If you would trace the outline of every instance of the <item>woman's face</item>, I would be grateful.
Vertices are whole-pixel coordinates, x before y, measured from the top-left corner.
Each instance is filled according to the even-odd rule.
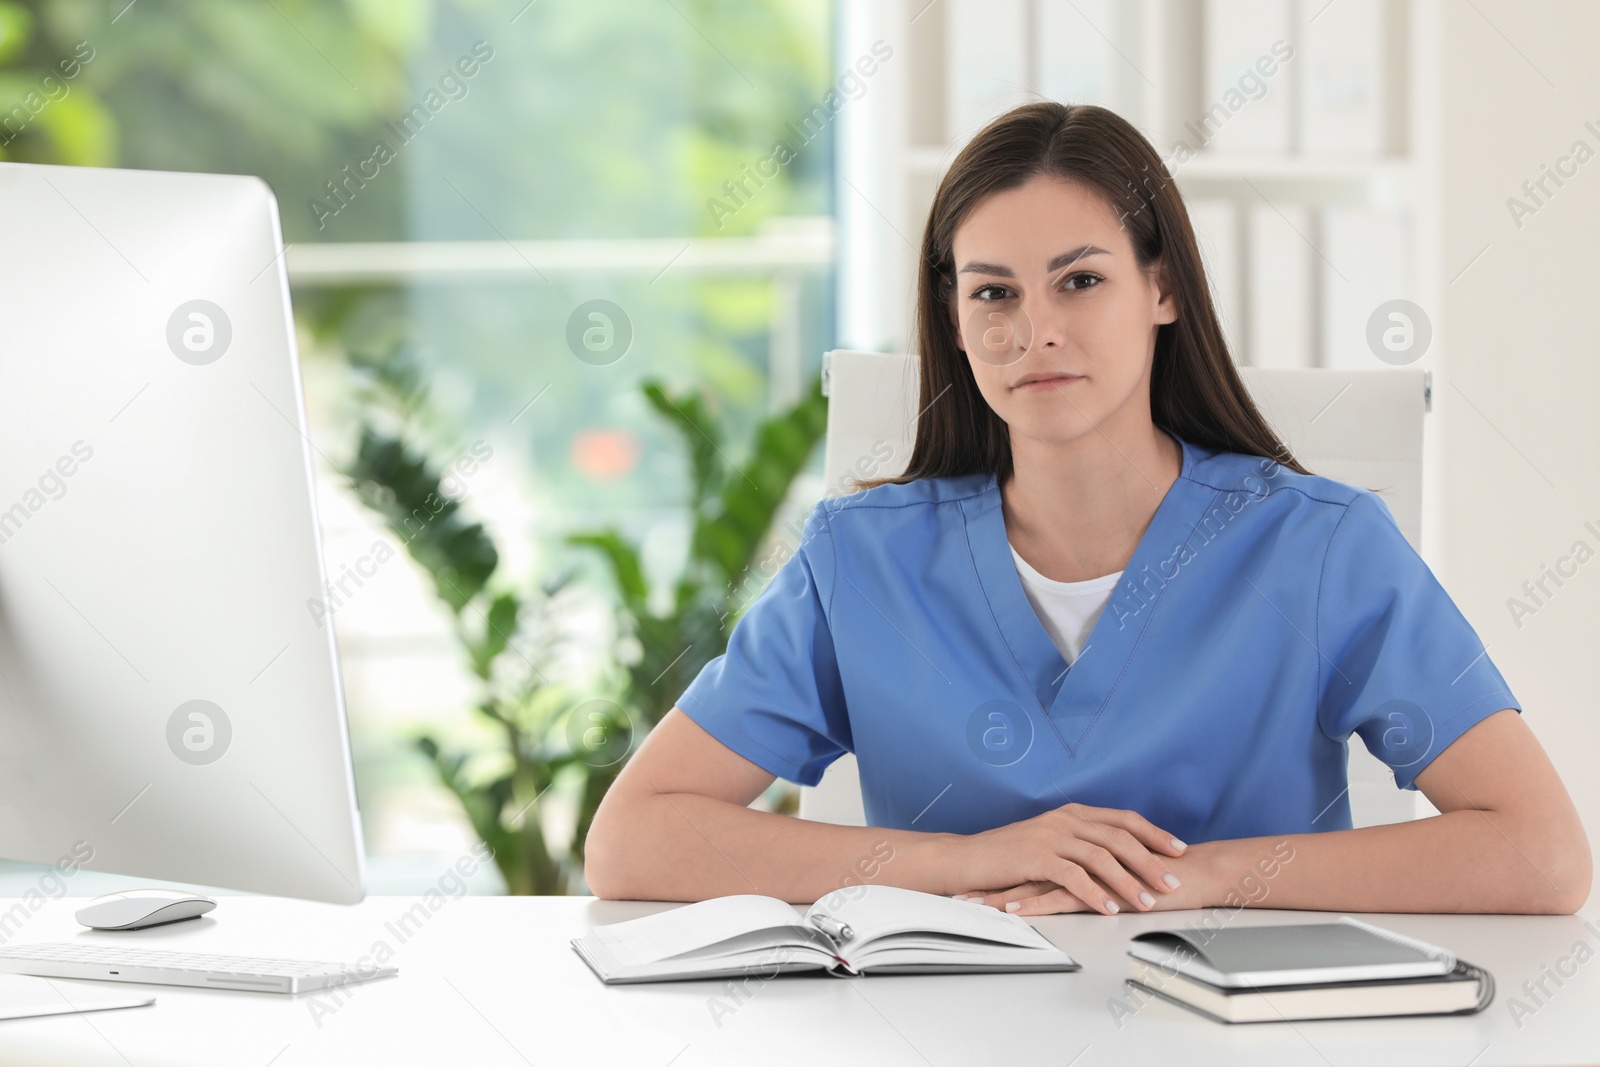
[[[981,200],[955,232],[953,243],[956,283],[952,310],[962,348],[985,400],[1010,429],[1015,449],[1018,435],[1043,442],[1066,442],[1102,427],[1126,429],[1149,421],[1149,376],[1158,325],[1175,320],[1175,305],[1153,276],[1139,270],[1130,241],[1111,206],[1090,186],[1040,175],[1019,186]],[[1053,376],[1040,384],[1024,384],[1024,378]]]

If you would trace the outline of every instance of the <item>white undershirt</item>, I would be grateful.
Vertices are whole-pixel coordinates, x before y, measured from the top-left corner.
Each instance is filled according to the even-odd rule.
[[[1084,581],[1064,582],[1049,579],[1036,570],[1012,547],[1011,552],[1029,600],[1044,627],[1068,664],[1074,662],[1107,603],[1122,571]]]

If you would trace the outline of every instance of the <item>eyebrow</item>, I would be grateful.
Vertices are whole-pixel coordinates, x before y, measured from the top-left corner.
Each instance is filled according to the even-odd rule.
[[[1080,259],[1096,255],[1111,255],[1106,250],[1093,245],[1085,245],[1079,248],[1059,255],[1051,259],[1046,266],[1046,272],[1053,272]],[[1007,266],[974,261],[968,263],[959,269],[958,273],[976,273],[1007,277],[1015,277],[1014,271]]]

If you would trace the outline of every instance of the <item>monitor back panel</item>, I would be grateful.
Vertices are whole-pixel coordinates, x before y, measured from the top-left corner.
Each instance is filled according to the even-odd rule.
[[[335,901],[362,898],[362,852],[332,625],[312,609],[324,590],[311,463],[275,198],[264,182],[248,177],[0,164],[0,744],[0,855],[50,864],[77,855],[81,866],[126,874]]]

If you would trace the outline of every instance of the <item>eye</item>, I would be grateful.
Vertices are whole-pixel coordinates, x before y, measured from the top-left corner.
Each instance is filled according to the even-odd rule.
[[[1079,272],[1066,278],[1064,288],[1074,291],[1080,291],[1087,288],[1093,288],[1105,280],[1101,277],[1089,272]],[[1071,283],[1090,279],[1095,284],[1089,285],[1075,285]]]
[[[971,293],[971,298],[983,302],[991,302],[1005,297],[997,295],[989,295],[997,293],[1002,294],[1007,292],[1003,286],[988,284],[979,287]]]

